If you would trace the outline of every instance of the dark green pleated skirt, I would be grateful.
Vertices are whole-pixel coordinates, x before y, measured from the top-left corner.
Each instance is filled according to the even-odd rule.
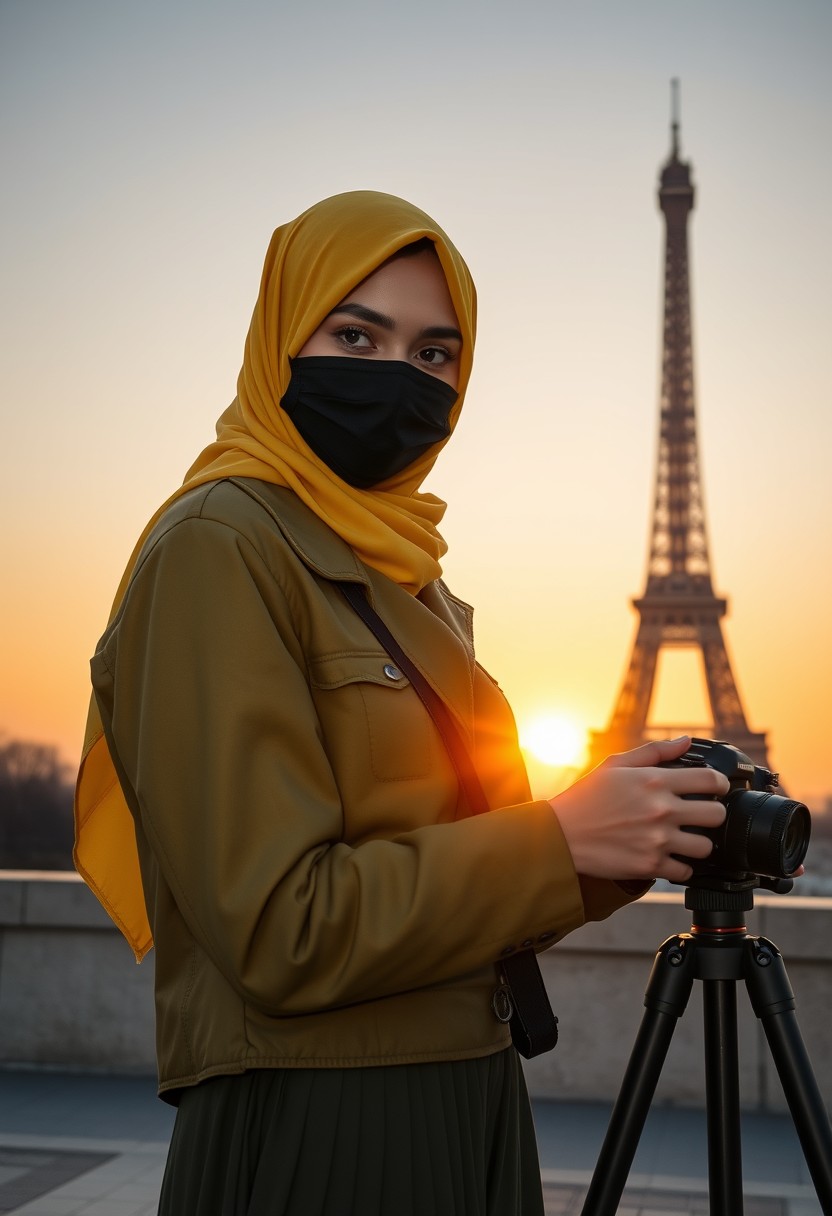
[[[347,1069],[254,1070],[241,1075],[215,1078],[182,1092],[158,1209],[161,1216],[543,1216],[543,1203],[535,1137],[527,1091],[517,1055],[512,1049],[471,1061]]]

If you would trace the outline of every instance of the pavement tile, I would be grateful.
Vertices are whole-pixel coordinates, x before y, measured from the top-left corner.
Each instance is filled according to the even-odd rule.
[[[129,1201],[117,1201],[110,1198],[106,1198],[89,1203],[83,1210],[83,1216],[136,1216],[137,1205]]]
[[[58,1192],[43,1196],[14,1210],[14,1216],[81,1216],[84,1211],[84,1202],[76,1197],[61,1196]]]
[[[109,1160],[108,1155],[98,1152],[87,1152],[28,1149],[18,1146],[8,1147],[0,1145],[0,1166],[5,1166],[5,1177],[0,1178],[0,1213],[10,1213],[76,1179],[104,1166]]]

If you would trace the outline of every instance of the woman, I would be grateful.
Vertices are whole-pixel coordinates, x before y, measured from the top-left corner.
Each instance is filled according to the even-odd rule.
[[[442,502],[418,489],[458,419],[474,355],[475,293],[466,265],[443,232],[419,209],[388,195],[359,191],[325,200],[273,234],[234,401],[178,491],[153,517],[128,567],[106,632],[92,661],[94,700],[79,785],[76,863],[141,955],[155,941],[159,1093],[179,1106],[159,1211],[179,1216],[479,1213],[542,1213],[541,1189],[528,1101],[506,1025],[495,1016],[495,965],[519,949],[544,949],[586,920],[606,916],[660,875],[684,881],[691,869],[672,854],[707,855],[709,840],[681,833],[682,824],[717,825],[727,780],[715,772],[655,768],[685,751],[687,740],[655,744],[608,762],[551,803],[531,799],[510,712],[498,688],[474,660],[470,610],[440,582]],[[341,592],[356,584],[456,721],[474,762],[491,813],[473,814],[445,745],[409,681]]]

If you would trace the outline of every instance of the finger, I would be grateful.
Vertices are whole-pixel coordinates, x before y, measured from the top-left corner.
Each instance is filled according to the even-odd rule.
[[[728,793],[730,784],[726,776],[712,768],[703,767],[701,768],[684,768],[663,770],[667,788],[679,795],[686,795],[695,794],[705,796],[711,793],[715,796],[722,796]]]
[[[677,858],[669,857],[659,870],[656,877],[663,878],[675,883],[685,884],[693,877],[693,868],[688,864],[682,861]]]
[[[713,849],[713,841],[708,837],[696,832],[680,832],[679,837],[671,842],[669,851],[677,860],[681,857],[697,860],[703,860],[710,856]]]
[[[686,827],[714,829],[719,827],[725,822],[726,812],[724,805],[718,801],[698,801],[680,800],[678,805],[674,809],[674,817],[679,824]]]
[[[616,767],[654,767],[664,762],[676,759],[685,753],[688,749],[691,741],[689,736],[682,736],[674,740],[659,740],[646,743],[632,750],[609,757],[607,763]]]

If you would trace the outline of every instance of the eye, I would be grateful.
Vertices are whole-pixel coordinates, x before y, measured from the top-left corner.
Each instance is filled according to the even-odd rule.
[[[345,326],[337,330],[335,336],[341,344],[350,349],[370,349],[373,345],[372,339],[367,331],[357,326],[349,325],[351,326]]]
[[[447,349],[440,347],[433,346],[422,349],[418,354],[418,358],[433,368],[437,368],[445,365],[453,357]]]

